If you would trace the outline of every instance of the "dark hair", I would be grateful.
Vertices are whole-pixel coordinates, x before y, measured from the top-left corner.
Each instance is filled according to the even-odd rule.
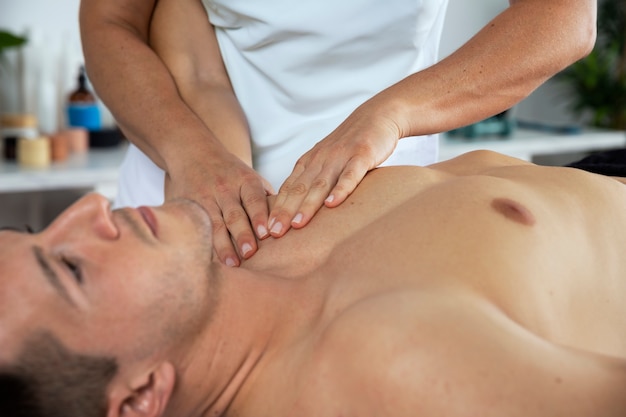
[[[83,355],[75,353],[64,347],[59,340],[50,334],[42,332],[27,340],[16,362],[0,368],[0,416],[5,417],[102,417],[106,415],[107,408],[105,390],[119,368],[116,361],[112,358]]]

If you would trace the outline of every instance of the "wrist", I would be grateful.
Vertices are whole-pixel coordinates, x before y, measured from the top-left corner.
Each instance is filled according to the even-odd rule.
[[[164,170],[172,177],[176,177],[185,172],[191,167],[209,164],[211,160],[223,158],[223,155],[228,153],[221,143],[214,137],[209,134],[198,134],[198,133],[186,135],[185,133],[178,132],[175,140],[168,141],[168,145],[162,148],[161,156],[165,162]]]
[[[395,132],[398,139],[411,135],[410,130],[410,111],[409,104],[402,98],[388,89],[380,93],[360,106],[355,112],[365,120],[369,120],[369,124],[374,124],[380,126],[386,126]]]

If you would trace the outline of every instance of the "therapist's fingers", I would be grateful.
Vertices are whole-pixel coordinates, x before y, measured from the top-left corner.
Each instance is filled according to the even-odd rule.
[[[267,185],[256,175],[240,179],[241,183],[237,183],[236,192],[221,192],[217,199],[221,211],[222,219],[226,232],[220,233],[219,244],[215,249],[218,256],[226,265],[239,266],[239,259],[249,259],[258,249],[257,238],[262,239],[268,237],[267,226],[268,211],[267,198]],[[236,251],[237,256],[233,257],[233,250]],[[230,242],[225,238],[228,234]]]
[[[269,226],[271,235],[275,237],[283,236],[289,229],[293,225],[300,227],[304,226],[321,206],[331,188],[334,183],[332,176],[320,177],[320,171],[307,170],[300,161],[296,166],[293,173],[286,180],[281,187],[277,196],[274,208],[270,214]],[[303,212],[300,209],[303,202],[308,198],[309,203],[307,211]],[[329,183],[333,180],[333,184]]]
[[[262,179],[263,188],[253,187],[250,188],[244,187],[241,194],[244,207],[250,219],[251,224],[258,240],[262,240],[270,236],[268,228],[268,219],[269,213],[268,196],[274,194],[274,190],[270,183],[264,179]]]
[[[235,264],[239,264],[238,260],[248,258],[256,252],[257,248],[256,239],[250,221],[246,212],[239,202],[234,202],[226,204],[222,207],[223,220],[230,236],[231,236],[237,250],[239,259],[235,260]],[[216,248],[219,257],[228,265],[232,265],[233,260],[228,257],[229,249],[226,245],[222,248]]]
[[[224,264],[228,266],[240,266],[240,260],[237,252],[235,248],[221,210],[215,203],[208,206],[205,204],[212,226],[213,237],[212,238],[213,248],[219,260]]]
[[[353,158],[348,161],[341,171],[332,170],[326,169],[320,173],[313,183],[323,185],[318,188],[312,187],[297,209],[293,220],[291,226],[295,228],[300,228],[306,225],[320,208],[324,205],[331,208],[340,205],[351,194],[367,173],[369,170],[369,165],[359,158]]]
[[[334,186],[324,201],[324,204],[328,207],[336,207],[345,201],[348,196],[353,192],[366,175],[371,169],[367,163],[363,159],[353,158],[348,163],[342,172]]]
[[[212,242],[215,254],[222,263],[229,266],[239,266],[242,260],[251,257],[257,250],[257,237],[261,239],[270,235],[266,232],[268,215],[267,194],[271,189],[266,180],[251,168],[234,158],[230,160],[222,158],[201,169],[190,169],[175,178],[166,174],[165,189],[166,198],[186,198],[196,201],[205,208],[212,223],[213,231]]]
[[[261,183],[254,181],[246,182],[242,185],[240,195],[242,204],[254,233],[259,240],[269,237],[267,226],[268,213],[269,213],[267,196],[273,193],[273,189],[264,179]],[[229,228],[233,237],[238,241],[237,230]],[[243,257],[248,258],[243,252],[245,252],[241,250]],[[242,248],[241,244],[237,247]],[[243,226],[243,222],[240,224]]]
[[[347,165],[344,161],[350,159],[347,153],[342,155],[326,144],[319,143],[315,147],[300,158],[296,164],[293,171],[280,188],[274,207],[270,215],[269,225],[271,235],[275,237],[281,237],[292,227],[298,228],[304,227],[323,205],[331,190],[336,186],[338,179]],[[329,158],[328,154],[334,154],[335,158]]]
[[[269,218],[270,234],[275,237],[281,237],[292,227],[297,228],[304,227],[322,206],[335,207],[342,203],[354,190],[369,171],[374,168],[391,154],[397,140],[391,135],[384,136],[375,131],[365,135],[355,135],[347,139],[340,136],[332,135],[317,144],[308,152],[299,159],[292,173],[284,183],[279,192]]]

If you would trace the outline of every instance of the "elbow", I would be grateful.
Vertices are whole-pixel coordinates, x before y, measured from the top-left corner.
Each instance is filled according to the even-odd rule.
[[[585,25],[579,28],[579,32],[577,38],[578,40],[575,53],[576,53],[575,60],[581,59],[589,55],[593,49],[595,45],[597,37],[597,31],[596,18],[588,20],[592,20]]]
[[[571,25],[572,29],[567,36],[571,39],[572,51],[572,62],[583,58],[590,54],[595,45],[597,37],[597,12],[596,1],[586,3],[591,3],[590,7],[585,7],[584,11],[580,13],[577,19],[573,19]]]

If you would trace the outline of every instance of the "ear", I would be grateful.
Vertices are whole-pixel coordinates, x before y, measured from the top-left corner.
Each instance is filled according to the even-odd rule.
[[[108,400],[109,409],[106,417],[161,417],[165,411],[167,405],[171,396],[175,385],[176,377],[174,366],[169,362],[162,362],[149,372],[139,377],[132,381],[130,386],[116,386],[111,389]]]

